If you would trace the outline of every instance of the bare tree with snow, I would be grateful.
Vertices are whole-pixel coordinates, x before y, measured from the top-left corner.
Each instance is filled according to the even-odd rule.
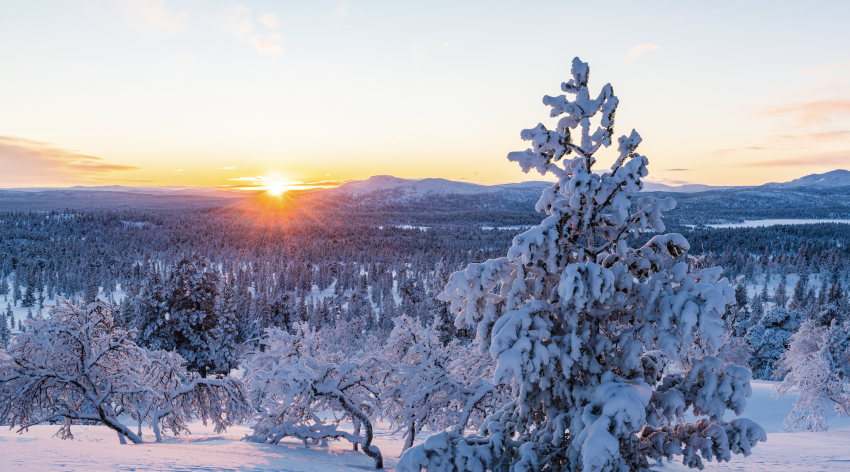
[[[801,325],[800,330],[791,336],[789,349],[779,358],[776,376],[785,378],[776,387],[776,397],[794,390],[800,393],[791,412],[785,421],[786,431],[797,429],[809,431],[824,431],[828,429],[827,417],[832,413],[838,416],[844,414],[850,416],[850,387],[847,383],[847,376],[850,369],[850,354],[846,351],[850,345],[850,322],[841,325],[833,321],[830,326],[820,326],[812,320],[807,320]]]
[[[665,232],[660,212],[674,208],[673,199],[637,195],[649,160],[635,151],[642,138],[635,131],[618,139],[618,155],[609,171],[594,173],[595,152],[610,145],[618,100],[609,84],[593,99],[587,88],[589,67],[577,58],[572,61],[572,79],[561,87],[568,94],[542,99],[552,110],[551,117],[564,115],[552,131],[541,124],[520,134],[533,148],[507,156],[525,169],[554,174],[560,180],[543,193],[535,208],[548,214],[541,224],[515,237],[507,257],[469,265],[466,270],[452,274],[440,298],[451,303],[458,327],[476,326],[481,347],[498,360],[493,383],[509,382],[516,388],[516,397],[485,420],[477,433],[465,435],[453,430],[430,436],[424,443],[406,450],[397,467],[398,472],[511,470],[515,472],[557,470],[592,472],[613,471],[647,471],[651,463],[681,455],[686,466],[702,468],[704,460],[730,460],[732,453],[748,454],[758,441],[767,440],[764,430],[752,421],[740,418],[726,422],[722,416],[728,408],[741,413],[751,392],[749,370],[708,356],[694,362],[686,373],[660,376],[659,355],[674,356],[697,337],[719,348],[723,332],[721,315],[735,294],[719,267],[690,271],[687,262],[670,263],[689,249],[688,241],[679,234],[657,234],[640,248],[629,247],[629,236],[648,231]],[[679,421],[686,409],[705,417],[692,424]],[[597,130],[591,131],[591,117],[603,115]]]
[[[502,400],[501,392],[486,376],[478,375],[469,363],[479,356],[464,349],[458,349],[456,342],[445,346],[441,343],[439,331],[433,327],[425,328],[416,320],[404,315],[394,319],[395,326],[380,357],[386,360],[387,371],[382,374],[380,416],[405,433],[404,451],[412,446],[417,435],[423,428],[436,431],[452,428],[462,432],[469,426],[479,426],[484,417],[493,412]]]
[[[241,382],[231,379],[199,379],[197,374],[187,374],[184,361],[177,354],[158,352],[152,353],[134,343],[135,332],[115,325],[112,307],[102,300],[78,306],[60,298],[47,319],[38,316],[27,322],[28,328],[15,338],[7,356],[0,358],[0,417],[21,430],[44,422],[64,421],[58,437],[72,438],[71,426],[82,421],[99,423],[116,431],[123,442],[127,439],[137,444],[144,442],[139,432],[134,432],[122,422],[121,415],[127,413],[141,421],[146,418],[154,427],[159,441],[159,425],[164,424],[176,433],[186,430],[185,422],[195,418],[213,422],[218,430],[244,419],[250,413]]]
[[[379,391],[375,386],[380,381],[373,375],[381,370],[375,358],[366,359],[363,363],[346,360],[340,352],[326,352],[320,347],[317,333],[305,323],[297,322],[294,335],[278,328],[268,328],[262,343],[263,349],[250,358],[247,364],[246,375],[253,405],[259,411],[251,440],[275,445],[287,436],[303,440],[306,447],[309,440],[326,440],[330,438],[342,438],[362,447],[363,452],[375,460],[376,469],[383,469],[383,458],[378,447],[372,444],[374,437],[372,421],[376,413]],[[355,428],[353,433],[340,428],[339,423],[351,420]],[[329,419],[322,417],[326,412],[334,415]]]

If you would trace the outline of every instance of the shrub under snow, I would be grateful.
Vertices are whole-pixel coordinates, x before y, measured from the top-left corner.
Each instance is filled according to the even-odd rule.
[[[96,422],[115,430],[123,442],[125,437],[135,443],[143,443],[141,436],[122,423],[120,415],[128,414],[140,421],[147,421],[154,427],[160,440],[159,425],[163,424],[176,434],[186,430],[185,422],[194,418],[213,421],[218,430],[244,419],[249,411],[241,383],[232,379],[201,379],[186,372],[185,363],[177,354],[148,351],[134,343],[135,332],[115,325],[111,306],[101,300],[81,307],[60,299],[46,319],[39,316],[27,322],[27,329],[15,337],[7,356],[0,357],[0,421],[22,429],[45,422],[65,421],[58,434],[61,438],[72,438],[71,425],[81,422]]]

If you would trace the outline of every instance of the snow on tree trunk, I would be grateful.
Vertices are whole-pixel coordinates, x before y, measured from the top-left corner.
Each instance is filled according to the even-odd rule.
[[[720,348],[725,306],[734,301],[734,291],[718,267],[693,270],[680,258],[690,247],[680,234],[665,234],[660,212],[675,208],[674,199],[639,195],[648,160],[634,151],[642,139],[635,131],[618,139],[618,155],[609,171],[594,173],[595,152],[610,145],[618,99],[609,83],[596,98],[591,98],[587,86],[589,67],[577,58],[572,61],[572,79],[561,87],[570,96],[543,97],[544,104],[552,107],[551,117],[563,116],[552,131],[541,124],[520,134],[532,144],[532,149],[507,155],[524,169],[554,174],[559,180],[542,194],[535,208],[548,214],[541,224],[515,237],[506,257],[473,264],[451,275],[440,299],[451,303],[457,327],[476,326],[481,349],[497,359],[493,382],[510,384],[518,395],[486,419],[477,433],[465,436],[455,429],[435,435],[404,453],[396,469],[401,472],[425,470],[494,471],[564,470],[589,472],[649,470],[650,461],[682,455],[685,465],[702,468],[702,460],[729,460],[732,453],[749,454],[756,442],[767,440],[763,429],[747,419],[722,420],[726,408],[741,413],[751,392],[749,370],[706,356],[694,362],[685,374],[667,375],[659,386],[658,354],[674,357],[697,338]],[[640,248],[629,247],[629,237],[650,230],[658,233]],[[702,419],[694,423],[675,423],[689,407]],[[600,125],[591,132],[591,117],[602,114]]]

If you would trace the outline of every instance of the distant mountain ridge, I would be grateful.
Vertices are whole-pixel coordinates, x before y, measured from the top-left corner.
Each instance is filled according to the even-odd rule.
[[[829,187],[850,186],[850,171],[842,169],[838,169],[832,171],[820,174],[812,174],[784,183],[769,183],[762,186],[767,187],[772,186],[787,187],[816,186],[821,187]]]
[[[364,194],[382,191],[400,191],[406,194],[474,194],[498,192],[507,190],[526,191],[540,191],[551,186],[554,182],[538,181],[532,181],[494,185],[486,185],[456,181],[440,178],[407,179],[386,175],[378,175],[365,180],[348,182],[338,187],[325,190],[324,192],[354,194]]]
[[[364,180],[350,181],[336,187],[315,191],[319,193],[340,194],[368,194],[376,192],[399,192],[406,195],[449,194],[459,194],[474,195],[509,191],[529,193],[539,193],[554,183],[550,181],[531,181],[492,185],[488,185],[437,178],[408,179],[385,175],[376,175]],[[7,195],[31,193],[60,193],[119,192],[127,194],[142,194],[150,197],[157,196],[182,196],[224,198],[243,198],[257,192],[237,192],[201,187],[132,187],[117,185],[103,186],[41,187],[0,189],[0,193]],[[651,192],[678,193],[697,193],[724,190],[767,189],[785,189],[805,187],[828,188],[850,186],[850,170],[838,169],[825,173],[808,175],[783,183],[770,183],[759,186],[715,186],[700,184],[689,184],[675,186],[644,180],[644,191]]]
[[[105,186],[83,186],[61,187],[40,187],[12,188],[0,189],[1,192],[8,193],[12,193],[19,192],[23,193],[64,192],[117,192],[133,194],[142,194],[150,196],[194,196],[220,198],[243,198],[247,194],[202,187],[183,187],[179,186],[159,187],[134,187],[118,185],[109,185]]]
[[[352,194],[364,194],[383,191],[400,191],[406,194],[468,194],[489,193],[507,190],[534,192],[541,191],[554,182],[538,181],[493,185],[486,185],[455,181],[439,178],[407,179],[386,175],[378,175],[365,180],[353,181],[325,191]],[[784,183],[770,183],[759,186],[715,186],[700,184],[689,184],[675,186],[644,180],[644,191],[651,192],[686,193],[695,193],[722,190],[738,190],[750,188],[791,187],[829,187],[850,186],[850,171],[840,169],[821,174],[812,174]]]

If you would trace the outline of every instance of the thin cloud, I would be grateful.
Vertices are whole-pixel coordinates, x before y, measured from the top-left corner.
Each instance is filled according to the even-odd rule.
[[[233,170],[238,169],[235,167],[224,167],[220,168],[215,168],[218,170]]]
[[[789,116],[796,120],[797,124],[804,126],[814,124],[828,119],[834,117],[850,114],[850,99],[833,99],[790,104],[772,107],[762,110],[759,114],[766,116]]]
[[[184,171],[184,169],[179,169],[175,171],[175,173],[179,173]]]
[[[268,13],[261,16],[260,21],[269,28],[275,29],[279,26],[279,21],[277,15],[273,13]]]
[[[232,178],[227,180],[234,181],[248,181],[253,182],[257,184],[261,184],[267,182],[271,180],[269,177],[261,176],[252,177],[248,176],[242,176],[244,177]]]
[[[335,12],[336,16],[340,17],[344,17],[347,15],[348,11],[348,0],[339,0],[336,5],[335,10]]]
[[[692,169],[687,169],[681,168],[679,169],[665,169],[661,171],[689,171]]]
[[[812,68],[803,70],[802,73],[806,75],[820,75],[825,74],[850,66],[850,59],[849,61],[845,61]]]
[[[262,55],[266,55],[274,58],[278,58],[284,54],[284,48],[279,44],[283,37],[278,33],[274,33],[267,35],[253,33],[254,23],[251,19],[251,10],[245,6],[239,5],[226,11],[215,23],[236,41],[241,43],[248,44],[255,48]],[[265,15],[261,21],[264,21],[268,15]]]
[[[174,12],[165,4],[164,0],[123,0],[118,3],[119,7],[129,22],[145,28],[167,33],[173,34],[185,32],[189,26],[186,21],[191,11],[187,10],[179,12]]]
[[[787,134],[774,135],[774,137],[785,140],[794,141],[803,141],[824,142],[837,141],[846,139],[850,139],[850,130],[838,130],[834,131],[793,135]]]
[[[663,178],[651,177],[646,179],[649,182],[654,183],[658,183],[668,185],[682,185],[694,183],[686,180],[682,180]]]
[[[64,149],[54,144],[16,137],[0,136],[0,167],[3,171],[0,175],[0,186],[41,185],[55,183],[74,183],[98,180],[116,173],[139,170],[139,167],[109,163],[103,158],[83,154],[73,150]]]
[[[710,154],[725,154],[738,151],[757,151],[766,150],[769,148],[762,147],[752,146],[750,147],[725,149],[717,150]]]
[[[446,41],[442,44],[443,45],[441,46],[445,48],[450,46],[451,44],[451,42],[450,41]]]
[[[740,164],[733,167],[810,167],[814,166],[831,167],[845,167],[850,166],[850,151],[841,151],[841,152],[818,155],[819,156],[803,156],[795,158],[789,158],[777,159]]]
[[[650,43],[645,43],[634,47],[630,50],[628,58],[622,63],[626,63],[631,61],[637,59],[642,56],[645,52],[659,50],[660,47]]]

